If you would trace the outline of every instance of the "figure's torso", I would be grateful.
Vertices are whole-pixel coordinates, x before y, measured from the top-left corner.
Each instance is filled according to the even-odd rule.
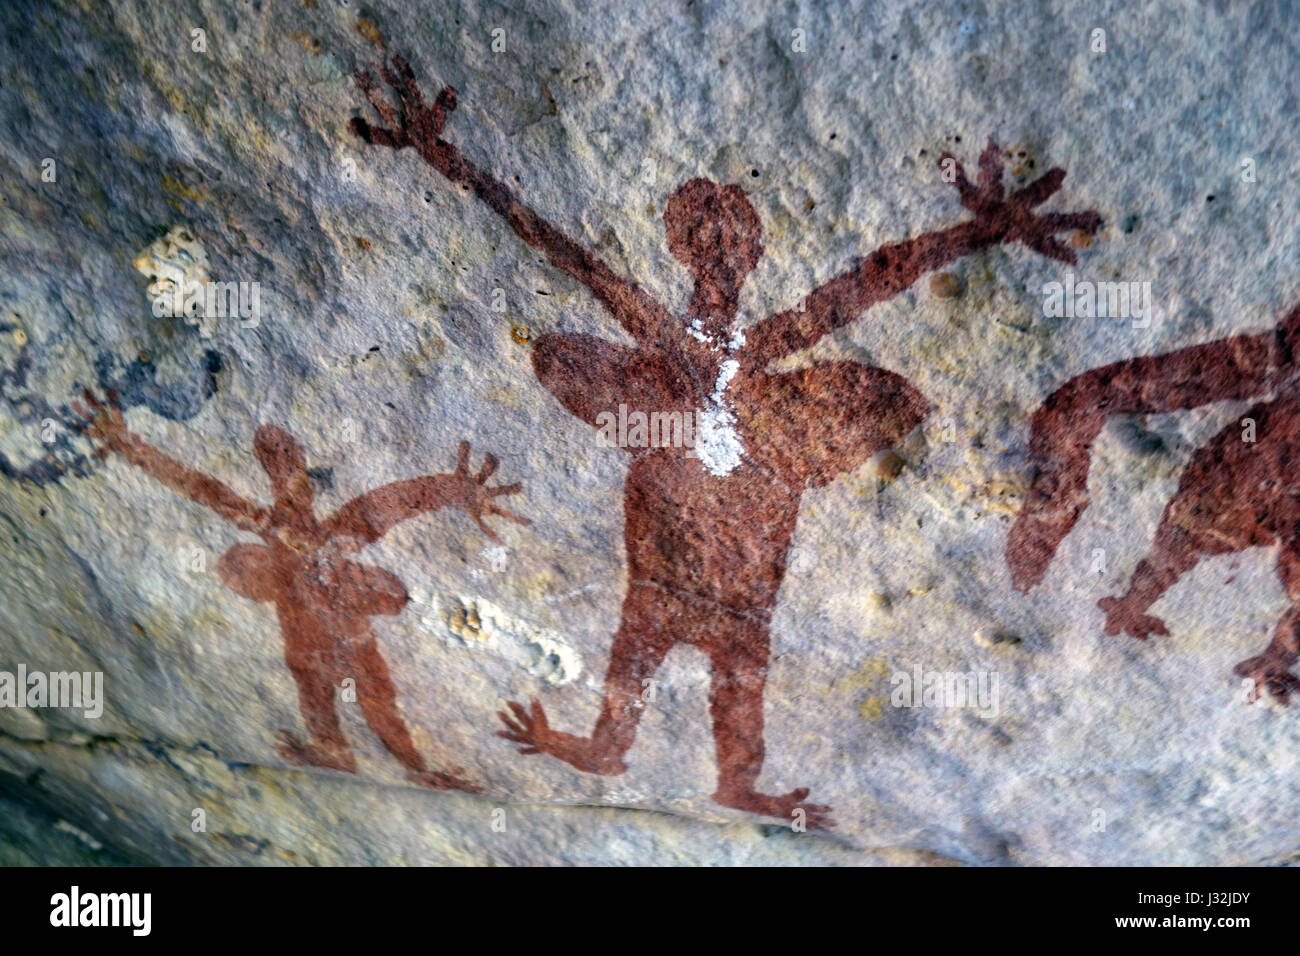
[[[400,578],[382,569],[363,565],[333,551],[327,546],[305,551],[291,546],[279,538],[269,536],[264,545],[240,544],[229,550],[218,568],[224,582],[243,597],[254,600],[275,603],[286,643],[306,648],[323,648],[355,639],[370,639],[369,616],[399,614],[409,599]]]
[[[1180,480],[1179,491],[1166,508],[1180,525],[1199,530],[1213,527],[1242,546],[1271,543],[1272,536],[1293,542],[1300,533],[1300,481],[1295,477],[1300,470],[1300,393],[1290,394],[1254,406],[1231,422],[1196,452]]]
[[[630,577],[707,599],[743,613],[771,611],[784,573],[786,554],[797,521],[799,496],[751,462],[742,463],[725,476],[711,475],[700,461],[673,449],[662,449],[636,457],[630,466],[625,485],[625,537]]]

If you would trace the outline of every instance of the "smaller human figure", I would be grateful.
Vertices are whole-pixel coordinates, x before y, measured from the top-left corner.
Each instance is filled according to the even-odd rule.
[[[112,451],[183,496],[210,507],[226,521],[261,538],[264,544],[239,543],[229,549],[216,565],[221,581],[243,598],[275,605],[285,647],[285,662],[298,684],[300,709],[309,733],[308,742],[282,729],[277,750],[292,763],[355,773],[356,760],[339,724],[335,698],[343,680],[354,678],[357,698],[366,721],[392,755],[406,768],[409,780],[435,789],[479,792],[481,788],[461,777],[459,768],[430,770],[420,755],[397,708],[396,691],[370,625],[371,616],[400,614],[409,599],[403,583],[392,573],[347,558],[378,539],[399,522],[451,505],[471,515],[491,541],[499,540],[483,519],[491,514],[526,526],[530,521],[496,505],[495,499],[520,492],[521,483],[492,487],[486,484],[498,467],[497,458],[487,453],[477,476],[469,474],[470,444],[462,440],[455,472],[397,481],[357,496],[324,520],[316,518],[313,490],[302,447],[294,437],[279,427],[264,424],[256,432],[253,450],[270,479],[273,502],[269,508],[245,499],[221,482],[166,455],[127,429],[115,392],[109,391],[106,406],[85,390],[87,408],[75,403],[74,410],[86,420],[82,431],[104,443],[95,453],[102,458]]]

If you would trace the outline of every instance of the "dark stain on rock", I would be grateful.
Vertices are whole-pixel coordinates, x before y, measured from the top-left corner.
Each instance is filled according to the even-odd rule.
[[[78,450],[73,440],[82,421],[68,404],[55,405],[30,387],[27,380],[33,369],[34,355],[32,343],[24,341],[11,365],[0,368],[0,405],[6,408],[17,423],[30,427],[35,440],[46,441],[45,455],[28,464],[19,466],[0,453],[0,475],[12,480],[30,482],[39,486],[57,483],[67,474],[84,477],[91,473],[92,461]],[[169,385],[157,381],[157,367],[145,352],[124,366],[108,352],[100,352],[93,364],[100,389],[116,391],[123,407],[146,406],[159,415],[175,422],[193,418],[218,389],[218,376],[224,364],[218,352],[206,349],[187,379]],[[0,334],[15,332],[17,326],[0,321]]]

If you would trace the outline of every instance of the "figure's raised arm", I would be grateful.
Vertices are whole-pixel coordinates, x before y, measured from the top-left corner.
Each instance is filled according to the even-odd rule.
[[[1005,552],[1015,588],[1025,592],[1041,581],[1059,545],[1088,507],[1087,483],[1093,442],[1110,417],[1119,414],[1156,414],[1189,409],[1216,401],[1257,397],[1269,391],[1292,366],[1295,328],[1300,322],[1300,306],[1274,331],[1236,336],[1159,355],[1124,360],[1077,375],[1052,393],[1032,416],[1029,455],[1033,475],[1026,499],[1009,535]]]
[[[492,487],[486,483],[498,468],[498,459],[487,453],[477,476],[469,473],[470,443],[463,441],[459,444],[457,469],[452,473],[419,477],[394,482],[363,494],[346,503],[326,523],[327,534],[341,543],[340,551],[356,550],[377,540],[402,521],[449,506],[458,508],[475,518],[483,532],[494,542],[500,540],[484,521],[484,516],[493,515],[524,525],[531,524],[529,520],[495,504],[496,497],[518,494],[522,488],[521,483]],[[351,539],[350,547],[340,539]]]
[[[190,468],[155,448],[126,428],[116,393],[110,390],[107,403],[101,403],[88,389],[83,392],[86,406],[74,402],[73,409],[87,421],[82,430],[86,435],[104,442],[95,454],[102,458],[109,452],[115,453],[183,496],[211,508],[227,521],[243,530],[258,534],[267,530],[269,514],[263,507],[240,496],[221,481]]]
[[[508,186],[464,157],[457,147],[440,138],[448,115],[457,105],[457,92],[450,86],[443,87],[432,107],[426,104],[411,68],[401,56],[394,56],[392,66],[380,65],[380,76],[396,93],[401,107],[393,107],[368,70],[355,73],[356,82],[387,126],[377,127],[358,117],[349,122],[351,132],[369,144],[386,146],[395,150],[413,147],[427,163],[453,183],[464,185],[506,221],[526,243],[544,253],[553,265],[582,282],[637,341],[654,341],[669,322],[667,311],[637,284],[614,273],[605,263],[523,203]]]
[[[975,214],[975,218],[947,229],[930,232],[912,239],[879,247],[847,271],[809,294],[800,307],[769,317],[748,334],[750,360],[761,364],[813,345],[826,334],[855,320],[871,306],[895,297],[923,276],[975,251],[999,243],[1019,242],[1044,255],[1072,265],[1077,261],[1073,251],[1059,241],[1055,234],[1068,230],[1094,233],[1103,221],[1095,211],[1076,213],[1036,213],[1032,210],[1058,191],[1065,177],[1065,170],[1056,167],[1020,190],[1004,195],[998,147],[991,138],[979,161],[980,169],[976,184],[969,182],[960,163],[946,152],[940,159],[940,168],[957,189],[963,206]]]

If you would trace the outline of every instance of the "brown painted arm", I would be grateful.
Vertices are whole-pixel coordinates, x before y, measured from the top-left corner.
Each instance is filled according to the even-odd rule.
[[[493,541],[499,540],[483,519],[485,515],[495,515],[526,526],[529,520],[496,505],[492,500],[500,496],[518,494],[523,486],[519,483],[489,488],[486,483],[499,466],[496,457],[488,453],[477,476],[469,474],[470,444],[463,441],[459,445],[457,470],[453,473],[413,478],[394,482],[362,494],[343,505],[326,524],[327,535],[335,539],[352,539],[351,547],[341,547],[343,551],[354,551],[377,540],[402,521],[449,506],[459,508],[474,517],[482,530]]]
[[[618,276],[601,260],[523,203],[508,186],[464,157],[457,147],[440,138],[448,115],[457,106],[456,89],[444,86],[432,107],[425,103],[411,68],[401,56],[394,56],[392,66],[380,65],[382,79],[397,92],[401,110],[388,103],[369,71],[357,71],[355,81],[388,127],[374,127],[361,117],[350,120],[350,131],[369,144],[385,146],[397,150],[412,146],[427,163],[453,183],[465,186],[506,221],[521,239],[547,256],[551,263],[587,286],[629,334],[639,341],[656,341],[661,331],[671,326],[668,312],[633,281]]]
[[[104,443],[97,453],[100,458],[111,451],[185,497],[211,508],[224,519],[242,530],[258,534],[265,532],[269,525],[269,514],[266,509],[242,497],[222,482],[187,466],[157,449],[127,429],[115,392],[109,391],[107,404],[101,402],[87,389],[83,394],[88,408],[74,402],[73,409],[88,421],[83,430],[89,437],[100,439]]]
[[[1075,376],[1051,394],[1032,417],[1029,455],[1034,474],[1026,499],[1009,535],[1005,552],[1015,588],[1025,592],[1041,581],[1059,545],[1088,507],[1087,481],[1093,443],[1109,417],[1119,414],[1156,414],[1189,409],[1217,401],[1258,397],[1269,391],[1292,365],[1293,330],[1300,319],[1300,308],[1296,308],[1275,331],[1232,337],[1155,356],[1145,356],[1116,362]]]
[[[982,248],[1001,243],[1020,242],[1043,255],[1074,265],[1076,255],[1054,236],[1065,229],[1094,233],[1103,220],[1096,212],[1036,214],[1033,209],[1059,190],[1066,172],[1056,167],[1034,182],[1009,195],[1003,194],[1001,165],[996,144],[991,139],[981,157],[977,185],[969,182],[961,165],[947,153],[940,158],[940,168],[952,171],[962,205],[976,214],[974,219],[950,228],[884,246],[858,261],[852,268],[809,294],[800,308],[770,316],[749,333],[748,355],[759,365],[815,344],[824,335],[851,322],[876,303],[893,298],[926,274]]]

